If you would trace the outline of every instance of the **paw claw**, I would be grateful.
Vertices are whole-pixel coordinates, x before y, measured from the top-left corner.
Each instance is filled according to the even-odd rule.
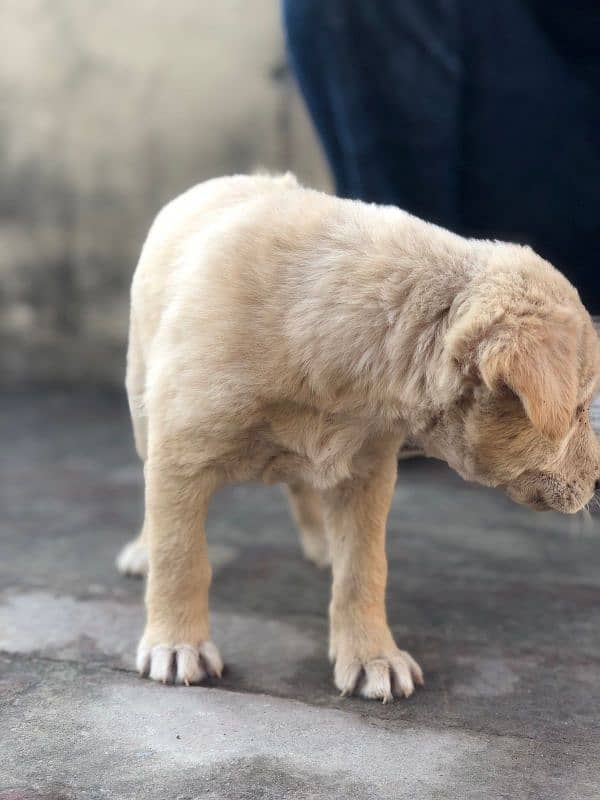
[[[199,658],[199,649],[186,644],[182,644],[175,647],[177,668],[175,681],[176,683],[188,685],[200,683],[206,676],[206,672]]]
[[[408,698],[414,693],[415,683],[422,685],[423,677],[420,668],[411,656],[403,651],[398,650],[380,657],[362,661],[354,659],[347,661],[337,658],[334,675],[337,688],[341,690],[341,697],[350,696],[358,688],[358,692],[363,698],[380,700],[385,704],[393,702],[395,696]],[[363,680],[359,681],[361,672],[364,676]]]
[[[150,649],[141,643],[138,647],[136,658],[136,668],[141,677],[148,677],[150,670]]]
[[[217,647],[210,641],[205,641],[200,646],[199,650],[204,662],[208,674],[214,677],[221,678],[224,666],[221,656]]]
[[[344,697],[352,695],[358,681],[362,668],[360,662],[354,661],[347,664],[343,664],[336,660],[334,673],[335,685],[341,692]]]
[[[173,671],[174,651],[170,648],[166,646],[155,646],[150,653],[150,666],[149,675],[150,679],[160,682],[164,684],[169,683],[173,681]]]
[[[143,640],[138,647],[136,665],[139,673],[143,676],[164,684],[173,683],[189,686],[202,682],[207,676],[220,677],[223,669],[223,663],[219,652],[215,645],[209,641],[203,642],[196,646],[185,643],[174,645],[164,645],[160,644],[150,647]]]

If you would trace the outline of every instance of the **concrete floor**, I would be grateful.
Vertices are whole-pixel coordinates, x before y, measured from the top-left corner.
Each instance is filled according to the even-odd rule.
[[[0,406],[0,798],[146,798],[185,798],[346,800],[480,798],[597,800],[600,795],[600,522],[534,513],[514,506],[500,494],[468,486],[438,463],[414,460],[402,463],[389,526],[389,618],[399,644],[412,652],[426,671],[426,687],[409,700],[387,705],[336,696],[326,656],[328,575],[304,562],[279,489],[248,485],[228,489],[215,497],[208,525],[215,573],[212,596],[214,636],[230,668],[218,687],[167,688],[139,679],[132,670],[133,654],[143,621],[141,582],[118,576],[112,562],[121,545],[135,532],[141,517],[141,474],[134,457],[123,398],[41,392],[4,394]]]

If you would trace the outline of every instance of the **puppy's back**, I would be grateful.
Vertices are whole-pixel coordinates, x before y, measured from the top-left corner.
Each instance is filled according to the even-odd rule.
[[[165,205],[157,215],[146,237],[133,278],[131,292],[131,315],[135,316],[138,339],[145,348],[156,330],[166,304],[169,278],[177,267],[181,265],[182,257],[190,240],[209,226],[216,223],[227,211],[244,202],[268,193],[289,189],[298,186],[295,176],[290,173],[278,176],[260,175],[237,175],[213,179],[194,186]]]

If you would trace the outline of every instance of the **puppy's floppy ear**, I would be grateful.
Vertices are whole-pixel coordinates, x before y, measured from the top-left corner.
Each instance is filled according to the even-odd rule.
[[[526,413],[534,427],[551,440],[559,440],[566,435],[572,423],[577,403],[577,359],[578,339],[575,321],[569,312],[555,309],[550,317],[525,316],[509,319],[498,323],[480,343],[478,350],[478,369],[484,382],[492,391],[506,385],[519,397]]]

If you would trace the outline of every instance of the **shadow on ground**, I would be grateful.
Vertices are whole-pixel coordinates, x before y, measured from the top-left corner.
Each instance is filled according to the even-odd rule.
[[[412,652],[426,671],[427,686],[412,698],[389,706],[336,696],[326,658],[328,575],[303,561],[280,489],[249,485],[229,488],[215,497],[208,527],[214,574],[212,601],[214,636],[230,668],[219,687],[166,688],[138,680],[132,669],[136,641],[142,627],[142,582],[118,577],[113,565],[118,548],[135,533],[141,518],[141,473],[134,456],[123,399],[115,397],[40,391],[5,395],[0,401],[0,800],[64,798],[282,798],[341,799],[549,798],[595,800],[600,796],[600,541],[598,520],[537,514],[514,506],[499,494],[466,485],[439,463],[415,460],[402,463],[389,526],[389,618],[399,644]]]

